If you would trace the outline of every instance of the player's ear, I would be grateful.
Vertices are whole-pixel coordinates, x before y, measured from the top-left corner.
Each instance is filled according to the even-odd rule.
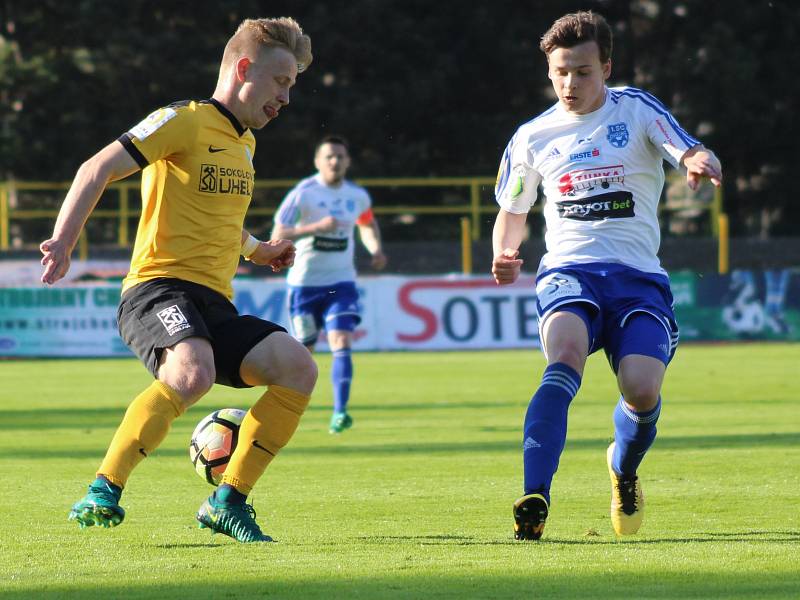
[[[241,83],[245,82],[247,78],[247,72],[252,62],[248,57],[242,57],[237,60],[234,66],[235,70],[236,79]]]
[[[607,80],[610,76],[612,63],[610,58],[602,67],[603,75],[604,80]]]

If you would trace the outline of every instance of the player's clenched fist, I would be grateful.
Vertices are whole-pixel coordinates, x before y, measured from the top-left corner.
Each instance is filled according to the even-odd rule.
[[[249,259],[254,264],[261,266],[270,266],[274,272],[278,272],[293,265],[296,251],[296,249],[292,241],[284,239],[263,241],[259,245],[259,246]]]
[[[40,244],[40,250],[43,255],[41,263],[45,268],[41,277],[41,281],[46,284],[52,284],[63,278],[69,269],[70,265],[70,253],[66,246],[61,241],[54,239],[48,239]]]
[[[327,233],[334,232],[338,228],[339,224],[337,220],[332,216],[326,216],[321,219],[313,224],[314,231],[317,233]]]
[[[721,186],[722,176],[722,170],[720,162],[714,153],[699,145],[686,152],[682,161],[687,170],[687,183],[690,189],[694,190],[698,189],[702,179],[707,176],[716,187]]]
[[[492,273],[497,284],[502,285],[509,284],[515,282],[519,275],[523,260],[518,258],[519,253],[518,250],[514,250],[507,248],[500,254],[493,258],[492,267]]]

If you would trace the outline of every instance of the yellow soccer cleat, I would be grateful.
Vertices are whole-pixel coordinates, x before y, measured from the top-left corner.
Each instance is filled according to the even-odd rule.
[[[514,528],[514,537],[518,540],[538,540],[542,536],[549,509],[548,503],[542,495],[538,494],[528,494],[515,501],[513,507],[513,512],[515,521]]]
[[[636,534],[641,526],[644,514],[644,496],[637,476],[624,477],[616,473],[612,467],[612,461],[615,444],[613,441],[607,449],[607,463],[612,485],[610,516],[615,533],[619,536]]]

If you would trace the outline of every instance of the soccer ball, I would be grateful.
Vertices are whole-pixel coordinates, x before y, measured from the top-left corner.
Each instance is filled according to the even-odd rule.
[[[216,486],[220,483],[230,458],[236,447],[241,422],[246,414],[243,410],[229,408],[215,411],[200,421],[193,432],[189,448],[190,459],[198,475],[210,484]]]

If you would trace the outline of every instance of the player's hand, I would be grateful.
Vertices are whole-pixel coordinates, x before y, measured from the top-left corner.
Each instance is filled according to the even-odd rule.
[[[64,277],[70,268],[71,258],[70,260],[71,250],[63,241],[52,238],[41,243],[39,248],[43,255],[40,263],[45,267],[41,279],[42,283],[49,284],[53,284]]]
[[[722,171],[720,162],[716,156],[711,152],[707,150],[701,150],[684,159],[684,165],[687,170],[687,183],[690,189],[695,190],[699,187],[703,178],[706,177],[717,187],[721,186],[722,176]]]
[[[387,256],[380,250],[373,254],[372,255],[371,261],[371,265],[375,270],[380,270],[384,269],[388,261]]]
[[[503,285],[510,284],[516,281],[519,276],[523,260],[518,258],[519,251],[507,248],[500,254],[494,257],[492,263],[492,273],[498,285]]]
[[[338,222],[335,218],[331,216],[327,216],[314,223],[314,229],[316,233],[326,233],[335,231],[338,227]]]
[[[273,272],[278,272],[293,265],[296,252],[296,248],[291,240],[283,239],[262,241],[256,251],[250,256],[249,260],[254,264],[261,266],[270,266]]]

